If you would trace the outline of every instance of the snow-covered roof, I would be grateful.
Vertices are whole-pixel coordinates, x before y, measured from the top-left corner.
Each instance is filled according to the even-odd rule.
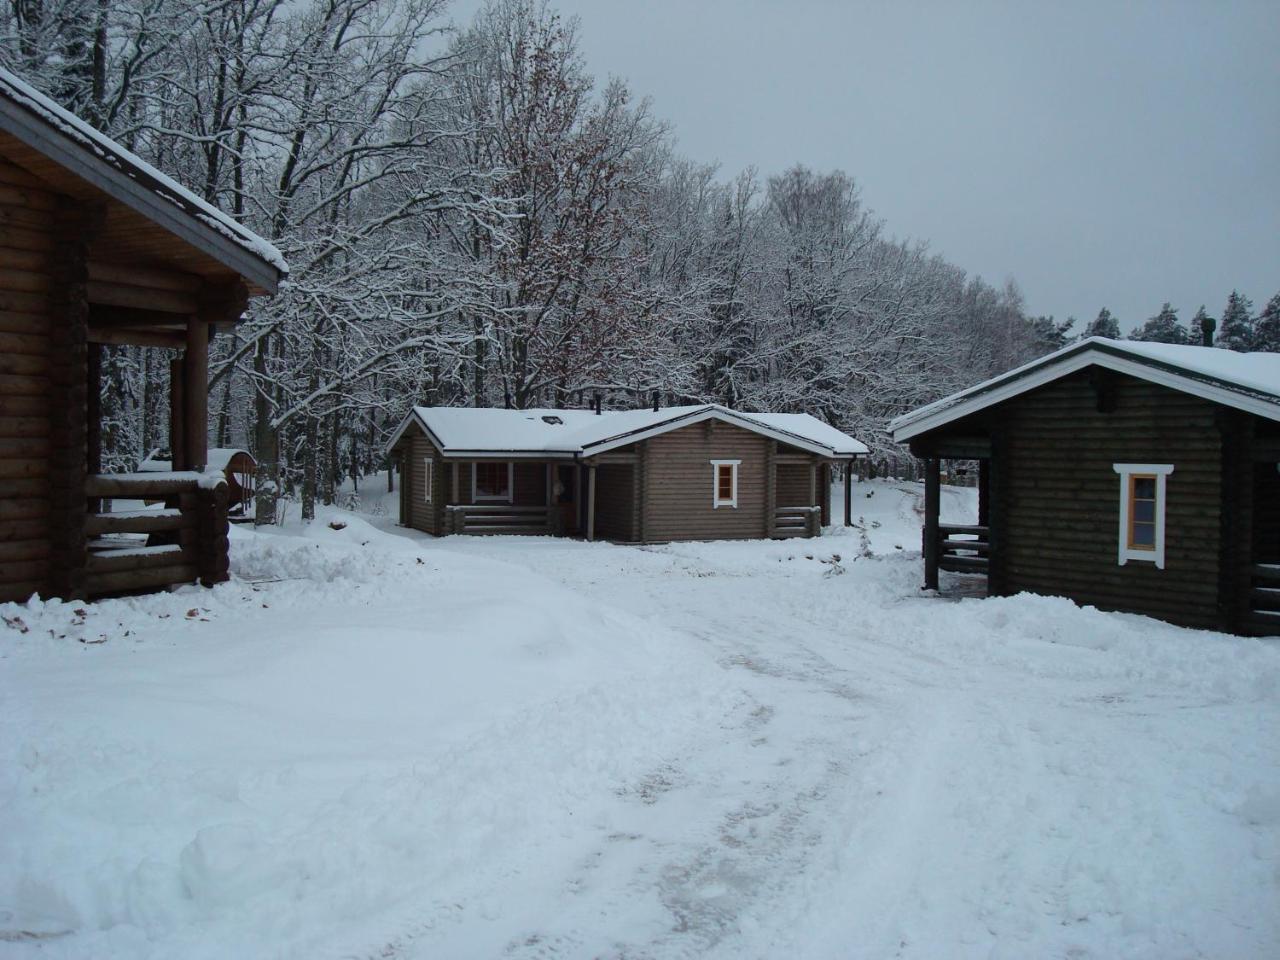
[[[390,450],[410,424],[416,422],[447,456],[577,457],[594,455],[659,434],[710,419],[729,423],[823,456],[845,458],[868,453],[866,445],[807,414],[768,414],[746,413],[711,404],[639,410],[603,411],[598,415],[591,410],[536,409],[520,410],[450,407],[414,407],[386,446]]]
[[[896,418],[889,426],[895,442],[902,442],[1089,366],[1099,366],[1274,420],[1280,420],[1280,353],[1241,353],[1214,347],[1165,344],[1091,337],[1018,368]]]
[[[280,276],[288,274],[288,265],[277,248],[75,116],[7,70],[0,68],[0,103],[7,102],[19,110],[0,111],[0,129],[6,131],[165,227],[173,228],[176,217],[164,217],[165,208],[205,235],[203,247],[227,266],[273,293]],[[219,251],[226,255],[228,246],[270,269],[247,272],[244,256],[218,256]]]

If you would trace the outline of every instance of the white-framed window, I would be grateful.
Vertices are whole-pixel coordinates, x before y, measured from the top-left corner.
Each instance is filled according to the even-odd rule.
[[[433,493],[433,468],[434,462],[433,458],[424,458],[424,501],[431,504]]]
[[[727,507],[736,508],[738,496],[738,470],[741,460],[710,460],[713,470],[713,508]]]
[[[1165,511],[1167,478],[1174,470],[1174,466],[1167,464],[1149,464],[1115,463],[1113,468],[1120,478],[1119,498],[1118,562],[1121,566],[1132,560],[1152,562],[1161,570],[1165,565]]]
[[[513,462],[477,461],[472,464],[472,501],[477,503],[487,501],[511,502],[513,487]]]

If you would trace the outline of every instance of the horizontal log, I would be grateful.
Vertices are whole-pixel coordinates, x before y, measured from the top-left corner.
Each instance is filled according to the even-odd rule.
[[[86,496],[92,498],[122,498],[126,499],[161,498],[179,493],[196,491],[199,486],[199,475],[192,473],[181,476],[153,475],[143,474],[93,475],[86,478]]]
[[[16,227],[22,229],[50,229],[53,223],[53,217],[51,212],[46,210],[36,210],[28,207],[0,201],[0,225]]]
[[[467,524],[463,532],[467,534],[486,534],[543,535],[547,533],[548,529],[545,525],[500,526],[484,525],[479,526]]]
[[[0,289],[15,291],[47,294],[52,285],[52,278],[46,273],[41,271],[11,268],[6,266],[0,268]]]
[[[16,520],[22,520],[46,517],[50,511],[50,504],[47,495],[48,483],[42,480],[0,479],[0,523]],[[41,493],[33,495],[27,492],[26,484],[39,489]]]
[[[50,430],[50,420],[46,417],[20,417],[0,415],[0,439],[48,437]]]
[[[18,226],[0,222],[0,248],[47,252],[53,250],[54,242],[51,223],[42,228]]]
[[[940,523],[938,527],[939,533],[945,536],[950,535],[965,534],[986,537],[990,535],[990,527],[983,525],[969,525]]]
[[[48,192],[53,192],[52,186],[24,168],[0,157],[0,182],[9,185],[38,188]]]
[[[184,333],[164,330],[119,328],[115,327],[107,328],[96,326],[90,326],[87,331],[88,342],[102,344],[161,348],[182,350],[186,345],[186,337]]]
[[[122,513],[92,514],[87,517],[85,527],[87,534],[98,535],[110,533],[147,533],[196,527],[196,517],[191,514],[183,514],[177,510],[163,510],[161,511],[133,511]]]
[[[13,582],[3,580],[4,572],[0,567],[0,602],[24,602],[34,594],[40,593],[45,584],[43,580],[35,579],[30,579],[31,566],[26,565],[21,566],[23,579]]]
[[[6,183],[0,180],[0,205],[16,208],[47,212],[52,211],[56,204],[56,197],[47,191]]]
[[[446,509],[455,511],[460,510],[469,513],[529,513],[546,512],[546,506],[518,506],[506,504],[466,504],[464,505],[448,505]]]
[[[0,244],[0,260],[8,269],[45,274],[50,274],[52,262],[47,250],[17,249],[8,247]]]
[[[22,312],[0,309],[0,332],[17,334],[47,336],[51,328],[51,321],[45,309],[37,312]],[[45,308],[49,305],[43,304]]]
[[[14,479],[47,478],[49,474],[49,462],[47,458],[35,459],[6,459],[0,458],[0,479]]]
[[[1280,564],[1255,564],[1250,566],[1249,571],[1250,575],[1261,581],[1280,583]]]
[[[965,557],[959,557],[944,555],[939,557],[938,563],[939,569],[950,572],[973,573],[987,573],[989,566],[987,558]]]
[[[0,520],[0,541],[36,541],[49,539],[50,527],[47,516],[33,519],[9,520]]]
[[[130,287],[145,288],[198,295],[203,287],[202,277],[180,271],[149,268],[126,263],[113,263],[96,260],[90,260],[87,266],[89,280]]]
[[[0,416],[12,416],[16,417],[29,416],[48,417],[51,408],[48,394],[44,393],[23,395],[7,395],[0,389]]]
[[[987,553],[990,549],[990,545],[988,542],[979,540],[967,540],[945,539],[941,542],[941,546],[944,551],[963,550],[968,550],[980,553]]]
[[[46,316],[51,308],[48,295],[16,291],[0,288],[0,312],[9,312],[35,314]]]
[[[156,312],[181,314],[187,316],[196,314],[198,307],[197,297],[184,293],[91,280],[86,284],[89,302],[93,304],[140,309]]]
[[[189,562],[165,566],[105,573],[95,572],[86,575],[86,590],[91,597],[130,591],[155,589],[176,584],[196,582],[198,575],[197,567]]]
[[[11,355],[37,356],[43,359],[47,357],[49,350],[49,339],[46,335],[25,333],[13,333],[0,330],[0,356]]]
[[[48,436],[37,436],[35,437],[0,438],[0,460],[8,460],[32,458],[47,458],[50,451],[50,440]]]
[[[110,573],[163,567],[185,562],[194,562],[194,558],[184,555],[182,548],[177,545],[160,545],[162,546],[127,548],[113,551],[91,552],[87,558],[86,567],[89,573]]]
[[[49,362],[48,355],[44,353],[24,353],[0,352],[0,375],[12,375],[32,377],[46,377],[49,370]]]
[[[21,562],[46,559],[51,555],[52,547],[49,537],[42,537],[38,539],[24,540],[0,540],[0,562]]]

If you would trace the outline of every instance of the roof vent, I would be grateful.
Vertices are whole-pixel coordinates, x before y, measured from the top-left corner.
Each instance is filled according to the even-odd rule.
[[[551,425],[562,425],[563,421],[561,417],[554,415],[542,415],[541,420],[545,423]]]

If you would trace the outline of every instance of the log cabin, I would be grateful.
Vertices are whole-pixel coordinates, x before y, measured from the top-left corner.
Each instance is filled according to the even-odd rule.
[[[985,575],[990,596],[1024,591],[1062,596],[1103,609],[1140,613],[1181,625],[1249,634],[1280,634],[1280,354],[1238,354],[1224,349],[1091,338],[896,419],[890,426],[893,438],[926,460],[925,517],[922,544],[925,589],[938,588],[938,570]],[[980,464],[978,524],[949,524],[938,518],[940,460],[978,460]]]
[[[0,602],[30,597],[90,598],[199,580],[207,586],[228,578],[227,483],[207,467],[207,375],[209,338],[238,322],[250,296],[274,294],[288,267],[273,247],[10,74],[0,69]],[[102,347],[111,343],[178,351],[170,366],[172,470],[164,473],[102,474],[99,403]],[[109,499],[163,499],[165,509],[106,513],[100,507]],[[120,539],[119,534],[147,535],[145,545]]]
[[[605,412],[598,403],[593,410],[539,409],[525,410],[413,407],[386,446],[401,475],[400,523],[434,535],[516,533],[570,536],[632,543],[815,536],[830,522],[831,467],[868,454],[866,445],[807,414],[744,413],[713,404]],[[846,482],[845,523],[850,523],[849,486]]]

